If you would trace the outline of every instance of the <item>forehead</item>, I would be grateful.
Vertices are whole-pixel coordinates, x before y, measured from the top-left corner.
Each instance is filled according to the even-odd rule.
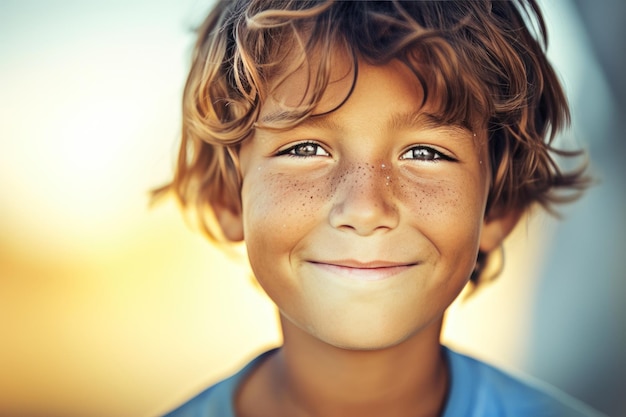
[[[353,93],[357,81],[361,81],[363,68],[368,67],[382,68],[391,65],[403,72],[403,88],[408,89],[415,95],[417,105],[407,110],[406,114],[398,115],[397,119],[415,119],[416,115],[424,110],[429,117],[420,121],[430,124],[454,125],[473,130],[481,122],[469,116],[471,110],[467,109],[450,111],[450,98],[439,93],[447,89],[435,88],[420,74],[431,71],[426,63],[396,59],[383,63],[372,63],[361,57],[347,45],[337,43],[326,49],[316,48],[311,52],[293,52],[287,55],[280,67],[268,81],[267,93],[261,101],[261,106],[256,126],[262,128],[279,129],[289,129],[310,118],[312,120],[322,116],[330,115],[344,105]],[[381,89],[380,85],[371,85],[370,88]]]
[[[338,59],[330,74],[328,82],[323,91],[316,91],[310,87],[309,74],[300,69],[289,76],[275,89],[270,99],[262,106],[259,119],[259,126],[275,126],[287,119],[291,113],[310,104],[310,114],[287,128],[314,127],[341,132],[343,127],[339,120],[340,115],[346,114],[344,110],[354,111],[355,107],[360,114],[368,113],[373,103],[382,103],[387,97],[402,98],[402,111],[387,114],[385,109],[376,109],[376,115],[386,114],[386,124],[388,128],[428,123],[434,125],[434,117],[428,117],[421,111],[423,94],[416,79],[407,69],[397,62],[382,66],[373,67],[362,62],[353,65],[345,59]],[[359,122],[373,123],[377,118],[373,117]],[[367,102],[370,108],[364,108],[359,102]]]
[[[357,133],[364,138],[375,132],[412,132],[437,130],[449,137],[461,137],[466,138],[469,130],[466,126],[445,121],[440,118],[431,104],[423,101],[424,95],[423,90],[414,73],[402,62],[395,60],[385,65],[371,65],[359,60],[356,81],[343,75],[333,78],[323,93],[311,116],[299,121],[292,126],[277,130],[289,131],[290,134],[310,133],[312,128],[319,132],[332,132],[340,137]],[[282,122],[288,113],[284,104],[292,101],[297,104],[306,90],[298,83],[306,82],[306,77],[293,76],[281,85],[275,100],[263,106],[259,126],[273,126]],[[291,95],[295,90],[298,94],[295,98]]]

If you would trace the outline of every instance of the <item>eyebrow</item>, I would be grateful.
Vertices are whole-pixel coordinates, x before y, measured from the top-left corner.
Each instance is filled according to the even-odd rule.
[[[266,115],[260,118],[258,122],[262,124],[270,124],[287,121],[292,119],[293,113],[288,111],[278,111]]]
[[[443,129],[457,131],[466,131],[469,129],[461,123],[446,123],[437,115],[419,110],[415,110],[393,114],[387,124],[387,129],[392,130],[399,130],[411,128],[429,129]],[[325,114],[318,117],[314,115],[304,120],[293,128],[308,127],[337,131],[342,128],[334,119],[333,114]],[[286,111],[278,111],[280,112],[271,113],[261,118],[261,124],[270,124],[278,122],[282,122],[290,119],[293,113]]]
[[[458,131],[466,131],[469,129],[460,122],[454,123],[446,123],[438,116],[434,114],[417,110],[419,111],[410,111],[397,114],[394,114],[388,124],[388,128],[391,130],[400,130],[409,128],[432,129],[442,129]]]

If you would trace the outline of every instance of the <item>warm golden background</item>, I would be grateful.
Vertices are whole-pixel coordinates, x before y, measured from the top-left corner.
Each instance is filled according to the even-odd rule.
[[[148,209],[148,190],[170,178],[180,123],[179,103],[193,39],[190,29],[205,13],[209,4],[199,0],[70,1],[0,0],[0,417],[152,417],[238,367],[260,351],[279,342],[274,312],[268,300],[251,284],[247,268],[224,255],[186,226],[172,201]],[[623,397],[626,339],[625,242],[624,93],[621,57],[624,37],[618,18],[625,8],[608,0],[607,10],[593,9],[593,2],[551,1],[548,10],[554,59],[571,95],[575,120],[573,135],[590,147],[593,171],[601,181],[579,204],[565,210],[564,223],[538,213],[520,226],[507,246],[506,272],[499,281],[453,309],[444,335],[449,344],[507,368],[536,375],[616,416],[626,414]],[[623,34],[612,39],[598,38],[614,33]]]

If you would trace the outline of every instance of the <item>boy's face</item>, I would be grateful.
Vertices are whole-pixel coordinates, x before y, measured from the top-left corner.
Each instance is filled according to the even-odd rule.
[[[396,61],[379,68],[361,63],[357,82],[352,95],[342,107],[326,115],[312,118],[292,130],[281,132],[259,129],[240,149],[240,161],[243,177],[241,218],[250,262],[257,279],[285,318],[314,337],[335,346],[353,349],[378,349],[398,344],[436,322],[465,285],[474,266],[485,225],[484,216],[490,177],[484,132],[472,132],[457,126],[441,126],[428,116],[428,106],[422,107],[422,93],[416,78],[408,68]],[[330,85],[320,105],[320,112],[333,107],[346,92],[348,77]],[[289,103],[303,82],[296,74],[277,90],[277,100]],[[261,119],[279,110],[270,102],[262,108]]]

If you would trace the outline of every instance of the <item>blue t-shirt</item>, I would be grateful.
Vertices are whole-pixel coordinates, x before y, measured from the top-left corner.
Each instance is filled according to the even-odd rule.
[[[444,347],[449,366],[451,377],[450,389],[442,417],[601,417],[602,415],[590,409],[576,400],[552,388],[542,387],[513,377],[489,365]],[[234,375],[210,387],[179,407],[163,417],[235,417],[234,406],[234,399],[237,388],[249,372],[274,351],[269,351],[259,356]]]

